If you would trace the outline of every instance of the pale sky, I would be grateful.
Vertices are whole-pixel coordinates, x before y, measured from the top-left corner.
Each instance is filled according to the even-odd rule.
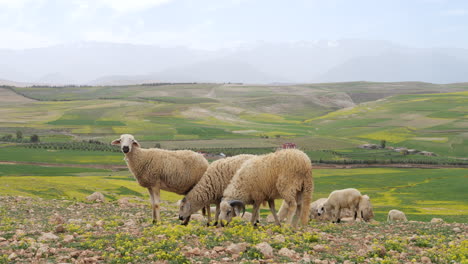
[[[468,48],[468,1],[459,0],[210,0],[23,0],[0,0],[0,48],[16,49],[42,47],[51,45],[84,41],[98,41],[143,44],[166,46],[184,46],[203,49],[217,49],[259,42],[289,42],[348,39],[385,40],[404,45],[423,48],[436,47],[451,47]]]

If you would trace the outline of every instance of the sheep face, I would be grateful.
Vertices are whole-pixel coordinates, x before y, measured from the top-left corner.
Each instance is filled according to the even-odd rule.
[[[191,206],[190,201],[187,201],[185,197],[184,199],[181,200],[179,208],[179,220],[184,221],[188,218],[189,218],[192,213],[191,210]]]
[[[219,219],[221,226],[227,225],[227,224],[231,222],[232,218],[232,217],[240,215],[242,210],[242,216],[244,215],[245,211],[245,206],[243,202],[237,200],[233,200],[231,201],[222,201],[220,205],[220,212]]]
[[[121,147],[122,152],[126,154],[132,151],[132,147],[137,146],[135,147],[140,147],[139,143],[137,142],[133,136],[134,135],[126,134],[122,134],[120,138],[115,140],[110,143],[113,145],[120,145]]]

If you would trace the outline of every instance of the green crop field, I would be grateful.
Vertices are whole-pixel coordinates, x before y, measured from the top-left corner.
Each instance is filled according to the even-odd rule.
[[[390,209],[399,209],[405,212],[409,219],[427,221],[434,217],[441,217],[447,221],[468,222],[468,198],[465,193],[465,188],[468,183],[468,169],[407,169],[385,168],[361,168],[359,169],[314,169],[315,188],[314,199],[325,197],[333,190],[354,187],[371,197],[377,220],[384,221],[387,213]],[[109,199],[117,199],[122,197],[135,196],[143,198],[148,198],[146,189],[139,186],[127,170],[118,172],[108,170],[81,168],[64,168],[5,164],[0,166],[0,192],[4,195],[17,195],[47,198],[61,198],[82,200],[88,195],[95,191],[101,192]],[[162,191],[162,199],[171,202],[177,201],[181,196]],[[281,202],[276,202],[278,208]]]

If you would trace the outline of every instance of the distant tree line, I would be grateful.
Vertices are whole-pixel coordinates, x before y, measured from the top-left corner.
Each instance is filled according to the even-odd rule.
[[[17,130],[19,131],[16,131],[16,137],[15,137],[11,134],[3,135],[5,136],[0,137],[0,141],[6,142],[25,143],[35,143],[40,142],[40,139],[38,135],[36,134],[31,135],[29,138],[30,139],[24,139],[22,131]]]

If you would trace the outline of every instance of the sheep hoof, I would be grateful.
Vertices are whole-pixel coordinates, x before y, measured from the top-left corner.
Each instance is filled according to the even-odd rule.
[[[339,219],[338,218],[337,223],[340,223],[341,221],[341,219]]]
[[[154,218],[152,221],[153,226],[154,225],[158,223],[157,222]]]

